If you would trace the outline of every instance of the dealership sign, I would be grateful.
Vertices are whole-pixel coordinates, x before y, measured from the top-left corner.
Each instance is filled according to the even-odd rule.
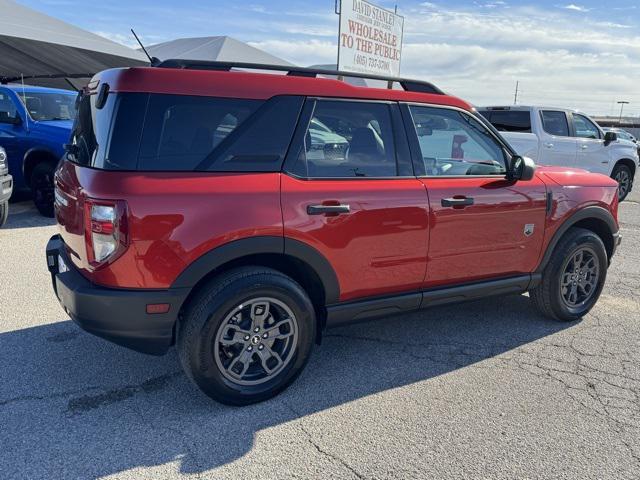
[[[399,76],[401,57],[404,18],[390,11],[383,9],[363,0],[341,0],[340,7],[340,22],[338,60],[338,69],[342,71],[389,76]]]

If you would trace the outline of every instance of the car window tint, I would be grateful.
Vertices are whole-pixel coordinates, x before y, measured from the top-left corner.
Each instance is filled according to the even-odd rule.
[[[506,155],[504,150],[497,140],[492,136],[486,127],[470,116],[456,110],[431,107],[410,106],[410,109],[417,135],[427,176],[490,175],[505,175]]]
[[[529,111],[494,110],[484,110],[480,112],[485,118],[491,122],[498,131],[516,132],[525,133],[531,133],[531,116]]]
[[[225,138],[257,109],[261,102],[254,100],[213,98],[192,96],[170,95],[150,95],[139,158],[139,170],[148,170],[185,171],[194,170]]]
[[[304,176],[313,177],[385,177],[397,175],[397,167],[395,154],[391,116],[389,105],[381,103],[318,100],[304,139],[304,147],[301,151],[296,172]]]
[[[598,139],[602,137],[597,126],[591,121],[587,118],[582,115],[577,114],[573,114],[573,121],[576,134],[577,137],[584,138]]]
[[[16,107],[14,103],[7,93],[0,92],[0,123],[5,123],[12,119],[17,117],[17,111]]]
[[[565,112],[557,111],[542,111],[541,114],[544,131],[550,135],[567,137],[570,136],[569,127]]]

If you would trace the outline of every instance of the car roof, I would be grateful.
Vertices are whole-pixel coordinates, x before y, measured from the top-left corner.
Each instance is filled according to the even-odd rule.
[[[9,84],[5,85],[2,85],[20,94],[23,91],[30,93],[55,93],[75,95],[77,94],[77,92],[69,90],[53,88],[35,86],[18,84]]]
[[[267,73],[259,73],[237,70],[228,71],[175,68],[141,67],[109,69],[95,76],[89,84],[89,90],[98,90],[100,83],[108,83],[110,91],[121,92],[136,92],[183,95],[208,96],[264,100],[279,95],[291,95],[380,100],[387,101],[401,101],[454,106],[470,111],[472,107],[469,103],[450,95],[361,86],[357,86],[335,79]]]

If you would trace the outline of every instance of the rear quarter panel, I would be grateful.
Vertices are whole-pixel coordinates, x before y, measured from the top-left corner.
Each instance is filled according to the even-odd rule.
[[[119,288],[167,289],[182,271],[195,260],[215,247],[234,240],[259,235],[282,236],[283,232],[279,193],[280,187],[280,173],[245,174],[110,172],[81,167],[64,161],[56,177],[59,194],[66,197],[69,206],[57,206],[57,215],[60,231],[74,263],[84,275],[96,284]],[[111,264],[93,271],[88,264],[84,240],[83,218],[84,202],[86,198],[109,200],[126,200],[129,214],[129,248]]]

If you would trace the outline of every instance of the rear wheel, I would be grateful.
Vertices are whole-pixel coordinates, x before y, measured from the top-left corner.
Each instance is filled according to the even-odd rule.
[[[277,271],[265,268],[247,267],[234,270],[215,278],[203,287],[186,309],[178,333],[177,346],[181,363],[186,373],[205,394],[222,403],[234,405],[245,405],[265,400],[281,392],[297,378],[308,360],[314,340],[316,319],[314,309],[305,291],[293,280]]]
[[[539,310],[546,316],[563,321],[574,321],[588,313],[598,300],[605,282],[608,264],[608,260],[605,247],[601,239],[594,233],[588,230],[580,228],[572,228],[565,235],[558,244],[550,260],[543,273],[541,285],[530,291],[531,299]]]
[[[38,163],[34,169],[31,178],[31,188],[33,195],[35,205],[41,215],[50,218],[54,216],[54,187],[53,180],[55,168],[51,163]]]
[[[621,164],[617,164],[612,173],[612,178],[618,182],[618,195],[619,201],[623,201],[631,190],[633,178],[631,170],[627,165]]]
[[[9,210],[9,206],[8,202],[4,202],[6,203],[0,203],[0,227],[4,226],[6,224],[8,217]]]

